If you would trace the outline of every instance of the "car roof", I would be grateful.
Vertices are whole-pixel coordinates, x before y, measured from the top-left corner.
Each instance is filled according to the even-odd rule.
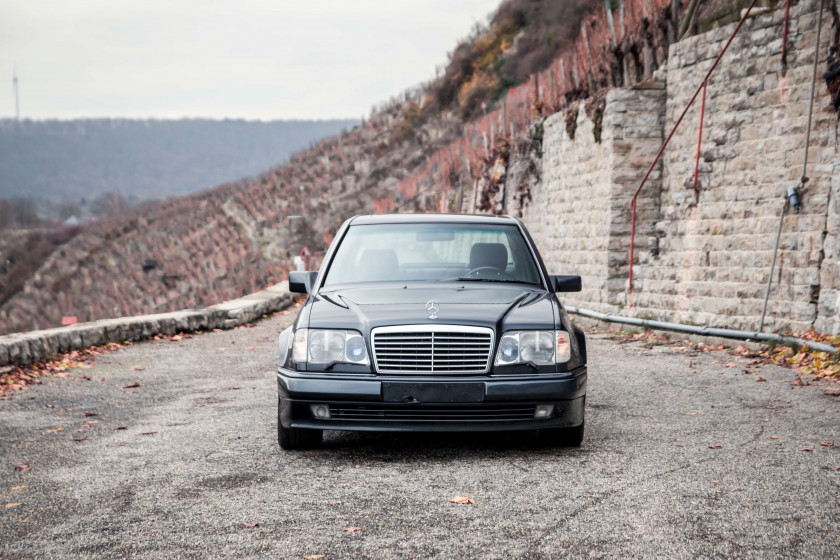
[[[504,215],[498,216],[494,215],[448,214],[424,213],[426,214],[391,214],[361,215],[351,218],[350,223],[352,225],[391,224],[398,223],[445,223],[484,224],[513,224],[518,223],[516,219],[510,216]]]

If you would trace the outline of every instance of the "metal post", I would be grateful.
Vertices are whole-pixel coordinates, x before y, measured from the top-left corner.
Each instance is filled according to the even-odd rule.
[[[777,232],[771,267],[768,279],[762,312],[758,331],[762,333],[766,314],[773,276],[778,250],[780,243],[780,238],[785,217],[788,205],[788,200],[786,199],[782,210]]]

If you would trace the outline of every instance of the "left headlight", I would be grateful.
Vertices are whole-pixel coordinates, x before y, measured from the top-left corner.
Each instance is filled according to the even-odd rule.
[[[369,360],[365,341],[359,332],[346,330],[300,329],[295,332],[293,347],[293,358],[296,363],[326,364],[334,362],[368,365]]]
[[[501,338],[495,361],[495,366],[503,366],[531,362],[537,365],[549,365],[568,362],[571,357],[571,351],[569,335],[567,331],[506,331]]]

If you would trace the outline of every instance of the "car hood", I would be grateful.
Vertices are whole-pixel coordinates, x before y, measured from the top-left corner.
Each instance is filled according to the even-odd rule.
[[[492,327],[497,332],[521,328],[533,329],[537,328],[552,329],[558,324],[558,306],[554,295],[540,288],[516,284],[453,283],[449,285],[382,285],[338,288],[331,290],[321,290],[312,303],[308,322],[310,328],[353,328],[367,334],[374,327],[400,325],[434,325],[450,324]],[[426,306],[431,301],[437,302],[438,309],[433,320]]]

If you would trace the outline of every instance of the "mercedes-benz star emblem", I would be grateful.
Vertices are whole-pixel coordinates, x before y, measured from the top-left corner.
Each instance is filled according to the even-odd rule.
[[[438,302],[434,300],[431,300],[426,303],[425,309],[429,312],[429,319],[436,319],[440,308]]]

